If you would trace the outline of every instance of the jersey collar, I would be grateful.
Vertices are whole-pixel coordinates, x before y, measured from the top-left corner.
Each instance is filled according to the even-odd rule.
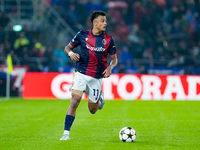
[[[104,34],[104,31],[102,31],[102,33],[98,35],[94,35],[92,32],[93,27],[90,31],[91,31],[91,35],[95,37],[98,37]]]

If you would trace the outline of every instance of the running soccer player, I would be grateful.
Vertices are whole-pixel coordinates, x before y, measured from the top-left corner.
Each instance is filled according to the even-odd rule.
[[[60,140],[69,140],[69,132],[76,115],[76,110],[82,98],[83,92],[87,93],[88,99],[88,107],[91,113],[95,114],[98,109],[102,109],[104,105],[104,96],[102,91],[102,79],[107,78],[111,75],[111,71],[117,64],[117,60],[116,49],[113,38],[105,33],[106,28],[107,26],[107,22],[105,14],[103,11],[94,11],[90,17],[91,21],[93,24],[93,28],[87,32],[82,30],[76,34],[76,35],[71,41],[65,48],[65,53],[74,61],[76,61],[75,74],[72,87],[71,88],[71,94],[72,96],[69,108],[68,107],[67,113],[65,119],[64,131],[63,136]],[[72,50],[79,45],[81,46],[81,50],[80,54],[72,52]],[[110,55],[111,61],[109,66],[107,66],[107,57],[108,53]]]

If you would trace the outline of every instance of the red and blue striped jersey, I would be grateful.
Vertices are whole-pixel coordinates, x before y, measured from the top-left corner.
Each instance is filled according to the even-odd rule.
[[[113,38],[109,35],[108,35],[104,32],[103,32],[99,35],[94,35],[90,29],[89,31],[81,30],[81,31],[77,33],[75,37],[71,40],[70,44],[74,47],[76,47],[80,45],[81,49],[80,55],[80,59],[76,63],[75,71],[77,71],[81,73],[98,79],[103,77],[103,72],[107,67],[107,57],[108,53],[110,55],[116,54],[116,49]]]

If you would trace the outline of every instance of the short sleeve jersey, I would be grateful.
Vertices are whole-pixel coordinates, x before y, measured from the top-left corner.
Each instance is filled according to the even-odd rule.
[[[104,32],[103,32],[99,35],[94,35],[90,29],[89,31],[81,30],[81,31],[77,33],[75,37],[71,40],[70,44],[74,47],[80,46],[81,47],[80,58],[76,63],[75,71],[77,71],[81,73],[98,79],[103,77],[103,72],[107,67],[107,57],[108,53],[110,55],[116,54],[116,49],[113,38],[109,35],[108,35]]]

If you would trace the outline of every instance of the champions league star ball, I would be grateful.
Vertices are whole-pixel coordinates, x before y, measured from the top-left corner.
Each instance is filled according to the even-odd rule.
[[[134,129],[130,127],[125,127],[121,129],[119,133],[119,137],[122,142],[133,142],[136,138],[136,133]]]

